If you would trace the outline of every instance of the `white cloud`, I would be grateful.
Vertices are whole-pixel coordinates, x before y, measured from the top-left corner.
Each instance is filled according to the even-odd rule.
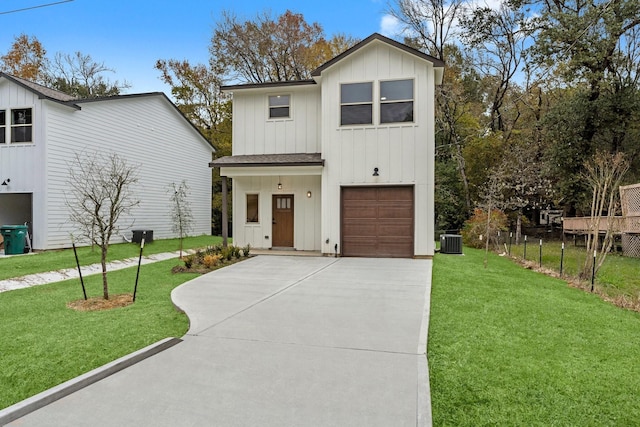
[[[403,32],[403,25],[398,19],[391,15],[386,14],[381,17],[379,33],[387,37],[392,38]]]

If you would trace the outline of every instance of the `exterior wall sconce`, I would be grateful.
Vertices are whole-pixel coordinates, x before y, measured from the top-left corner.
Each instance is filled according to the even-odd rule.
[[[379,176],[379,168],[377,167],[375,167],[373,173],[373,175],[374,177]]]
[[[280,190],[282,189],[282,185],[280,180],[280,176],[279,179],[277,186],[277,189]]]
[[[307,194],[307,198],[311,198],[312,194],[312,193],[311,191],[307,191],[306,196]]]
[[[7,179],[3,181],[1,185],[3,186],[7,186],[11,181],[8,177]]]

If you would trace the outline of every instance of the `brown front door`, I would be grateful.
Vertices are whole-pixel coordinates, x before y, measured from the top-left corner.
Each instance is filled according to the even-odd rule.
[[[294,199],[293,195],[273,195],[272,206],[273,216],[272,225],[272,230],[273,240],[272,245],[275,247],[293,247],[294,221]]]

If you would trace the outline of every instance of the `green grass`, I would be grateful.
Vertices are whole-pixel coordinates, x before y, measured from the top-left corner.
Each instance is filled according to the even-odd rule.
[[[640,295],[640,276],[638,272],[640,268],[640,259],[623,256],[619,253],[609,253],[602,267],[596,276],[596,283],[605,294],[611,297],[622,295],[637,299]],[[587,254],[584,246],[576,246],[572,243],[565,243],[563,267],[563,275],[577,276],[583,265]],[[561,242],[555,241],[543,241],[543,247],[542,266],[559,272],[561,255]],[[526,259],[539,264],[539,239],[527,243],[527,255]],[[520,258],[524,256],[524,244],[511,246],[511,255]]]
[[[620,309],[584,291],[568,287],[565,282],[522,268],[508,259],[491,254],[487,269],[483,268],[484,251],[465,248],[465,256],[437,255],[434,262],[431,315],[428,345],[434,426],[526,425],[531,426],[614,426],[637,425],[640,414],[640,380],[638,334],[640,330],[640,314]]]
[[[77,312],[66,307],[67,302],[82,298],[82,292],[78,279],[0,293],[0,409],[9,406],[21,400],[139,349],[166,337],[182,337],[188,328],[188,318],[175,309],[170,299],[170,291],[179,284],[196,277],[196,274],[171,274],[170,269],[179,262],[175,259],[141,266],[136,303],[127,307],[98,312]],[[136,267],[108,273],[111,295],[132,292],[135,280]],[[86,278],[89,297],[101,295],[101,275],[94,275]],[[148,247],[159,248],[159,252],[176,249],[161,242],[155,242]],[[128,256],[129,252],[123,248],[114,250],[114,256]],[[21,258],[27,259],[45,257],[38,255]],[[51,258],[47,258],[47,266],[55,263]],[[56,261],[61,266],[66,266],[61,259]]]
[[[0,280],[31,274],[76,267],[75,257],[72,249],[65,249],[61,250],[52,250],[26,255],[6,257],[0,257]],[[126,243],[109,245],[108,261],[119,260],[139,256],[140,247],[136,244]],[[164,239],[145,244],[144,255],[175,251],[179,250],[179,239]],[[205,235],[185,238],[183,242],[183,249],[200,248],[221,243],[221,237]],[[100,250],[96,247],[92,252],[91,247],[80,247],[78,251],[78,257],[81,265],[88,265],[100,262]]]

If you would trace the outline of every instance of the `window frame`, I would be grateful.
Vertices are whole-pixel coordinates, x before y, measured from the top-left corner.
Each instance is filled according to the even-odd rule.
[[[34,144],[34,109],[32,105],[27,107],[3,108],[0,111],[4,113],[4,124],[0,124],[0,133],[2,137],[0,144],[5,145],[18,144],[22,145],[27,144]],[[14,114],[21,110],[28,111],[28,122],[24,123],[14,123]],[[29,139],[24,141],[16,141],[18,133],[17,129],[27,129],[24,134],[29,135]]]
[[[268,120],[286,120],[292,118],[292,97],[290,93],[279,93],[275,94],[267,94],[267,100]],[[271,98],[279,98],[281,97],[287,97],[288,101],[286,105],[271,105]],[[272,116],[272,111],[277,110],[281,110],[287,108],[287,116]]]
[[[370,126],[374,125],[374,81],[359,81],[357,82],[344,82],[339,84],[339,122],[340,126]],[[362,85],[367,83],[370,87],[370,101],[344,102],[343,99],[343,87],[354,85]],[[344,115],[344,107],[361,107],[364,106],[370,106],[370,122],[344,123],[343,119]]]
[[[380,125],[403,123],[415,123],[415,78],[402,78],[398,79],[394,79],[380,80],[378,86],[379,91],[378,96],[379,106],[378,117]],[[384,83],[395,82],[402,82],[404,81],[411,82],[412,98],[400,98],[388,100],[382,96],[383,91],[382,87]],[[402,120],[398,121],[388,120],[383,120],[383,105],[401,104],[405,104],[407,103],[411,103],[411,120]]]
[[[7,144],[7,140],[6,136],[7,132],[7,121],[6,121],[8,109],[1,109],[0,111],[0,115],[3,116],[3,122],[5,123],[0,122],[0,144],[4,144],[5,145]]]
[[[256,225],[260,223],[260,218],[259,213],[260,215],[259,200],[260,200],[259,193],[245,193],[245,225]],[[249,213],[250,203],[250,196],[251,198],[255,197],[255,216],[249,217],[250,211]]]

